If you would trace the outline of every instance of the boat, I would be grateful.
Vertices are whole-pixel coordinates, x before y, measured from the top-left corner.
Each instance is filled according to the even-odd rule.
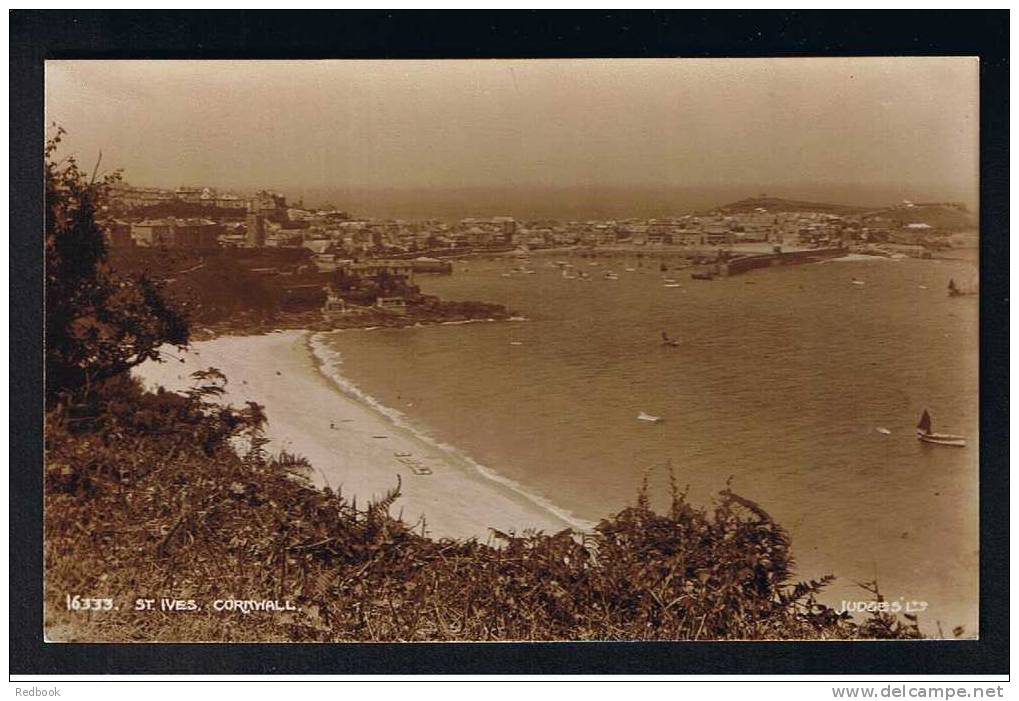
[[[682,287],[682,285],[678,283],[668,283],[664,284],[665,289],[666,288],[678,288]]]
[[[679,341],[675,339],[671,339],[664,330],[661,333],[662,345],[674,347],[679,346]]]
[[[414,475],[432,475],[432,469],[420,460],[412,457],[410,453],[402,452],[394,453],[396,460],[411,470]]]
[[[948,287],[948,293],[950,297],[973,295],[977,294],[977,291],[975,287],[960,287],[955,283],[954,279],[950,279]]]
[[[885,435],[891,435],[892,432],[888,429],[883,427],[878,427],[874,430],[879,433]]]
[[[609,271],[605,273],[604,278],[608,280],[618,280],[619,278],[617,274],[611,271]]]
[[[853,278],[851,282],[855,285],[861,286],[866,285],[864,281]]]
[[[664,420],[660,417],[651,415],[641,410],[637,417],[638,420],[654,423],[659,423]]]
[[[926,443],[956,447],[966,447],[966,438],[958,435],[934,433],[932,430],[932,422],[929,412],[925,409],[917,426],[917,436],[919,440]]]

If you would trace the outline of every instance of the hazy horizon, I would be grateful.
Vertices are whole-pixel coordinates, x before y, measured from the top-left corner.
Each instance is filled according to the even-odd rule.
[[[448,219],[461,217],[506,215],[524,219],[614,219],[679,215],[706,210],[747,198],[765,195],[787,199],[878,208],[894,205],[904,200],[961,202],[976,213],[977,203],[966,199],[961,192],[919,193],[913,189],[876,186],[830,185],[805,185],[774,188],[763,184],[758,186],[672,187],[635,186],[629,188],[605,186],[573,187],[555,187],[521,186],[510,188],[423,188],[419,189],[359,188],[274,188],[287,195],[291,204],[302,201],[306,207],[336,206],[354,215],[411,219]]]
[[[485,212],[522,192],[575,193],[570,199],[612,209],[599,192],[632,192],[658,209],[669,204],[647,193],[670,191],[767,194],[854,204],[888,204],[899,199],[952,199],[975,207],[978,187],[978,60],[944,58],[629,59],[364,61],[50,61],[46,63],[46,118],[67,128],[66,148],[90,164],[102,150],[104,168],[123,168],[128,183],[151,186],[205,185],[244,193],[264,188],[281,190],[294,200],[323,193],[350,193],[353,202],[334,202],[345,209],[442,210],[466,191],[493,193],[491,202],[474,203]]]

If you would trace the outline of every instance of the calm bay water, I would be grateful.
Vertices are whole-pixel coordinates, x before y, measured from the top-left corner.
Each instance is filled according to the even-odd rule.
[[[694,503],[707,504],[731,476],[733,490],[758,502],[791,532],[800,578],[833,573],[840,578],[827,597],[832,603],[868,598],[853,582],[877,579],[886,598],[929,602],[921,621],[928,633],[964,624],[968,636],[976,633],[978,585],[978,298],[948,298],[947,280],[975,280],[976,261],[849,260],[757,272],[714,282],[691,281],[688,271],[660,272],[657,262],[625,255],[590,266],[590,259],[561,255],[533,258],[534,275],[502,276],[519,263],[510,259],[460,261],[453,277],[420,277],[423,290],[446,298],[497,301],[528,317],[526,322],[338,332],[329,341],[343,356],[343,373],[365,392],[438,439],[581,518],[595,520],[633,503],[645,469],[670,464]],[[931,410],[936,430],[967,435],[969,448],[924,446],[915,439],[914,426],[923,408]],[[592,276],[590,281],[563,279],[555,260],[567,260]],[[669,488],[665,469],[652,471],[649,484],[663,504]],[[677,348],[659,344],[661,330],[682,341]],[[664,418],[657,425],[636,420],[641,411]],[[665,288],[662,277],[673,277],[683,287]],[[603,278],[611,268],[620,279]]]

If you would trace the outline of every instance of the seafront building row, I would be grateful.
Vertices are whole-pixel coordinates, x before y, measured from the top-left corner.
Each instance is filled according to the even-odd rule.
[[[764,196],[709,212],[668,217],[598,221],[522,221],[508,216],[463,218],[457,221],[360,218],[340,209],[305,208],[302,202],[292,206],[282,194],[264,190],[247,197],[206,187],[179,187],[172,191],[119,184],[111,188],[108,232],[112,247],[184,248],[193,249],[244,247],[305,248],[324,260],[331,258],[405,255],[426,253],[446,257],[465,253],[573,246],[721,247],[744,243],[764,243],[823,246],[881,242],[922,245],[957,230],[957,226],[942,227],[925,215],[932,211],[965,214],[965,206],[951,203],[903,203],[896,207],[873,211],[832,211],[832,205],[812,212],[801,203],[790,209],[782,201]]]

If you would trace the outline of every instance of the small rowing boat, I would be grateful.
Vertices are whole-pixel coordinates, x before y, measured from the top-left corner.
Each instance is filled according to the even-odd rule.
[[[650,415],[645,412],[641,411],[636,418],[639,420],[654,423],[659,423],[663,421],[661,417]]]

